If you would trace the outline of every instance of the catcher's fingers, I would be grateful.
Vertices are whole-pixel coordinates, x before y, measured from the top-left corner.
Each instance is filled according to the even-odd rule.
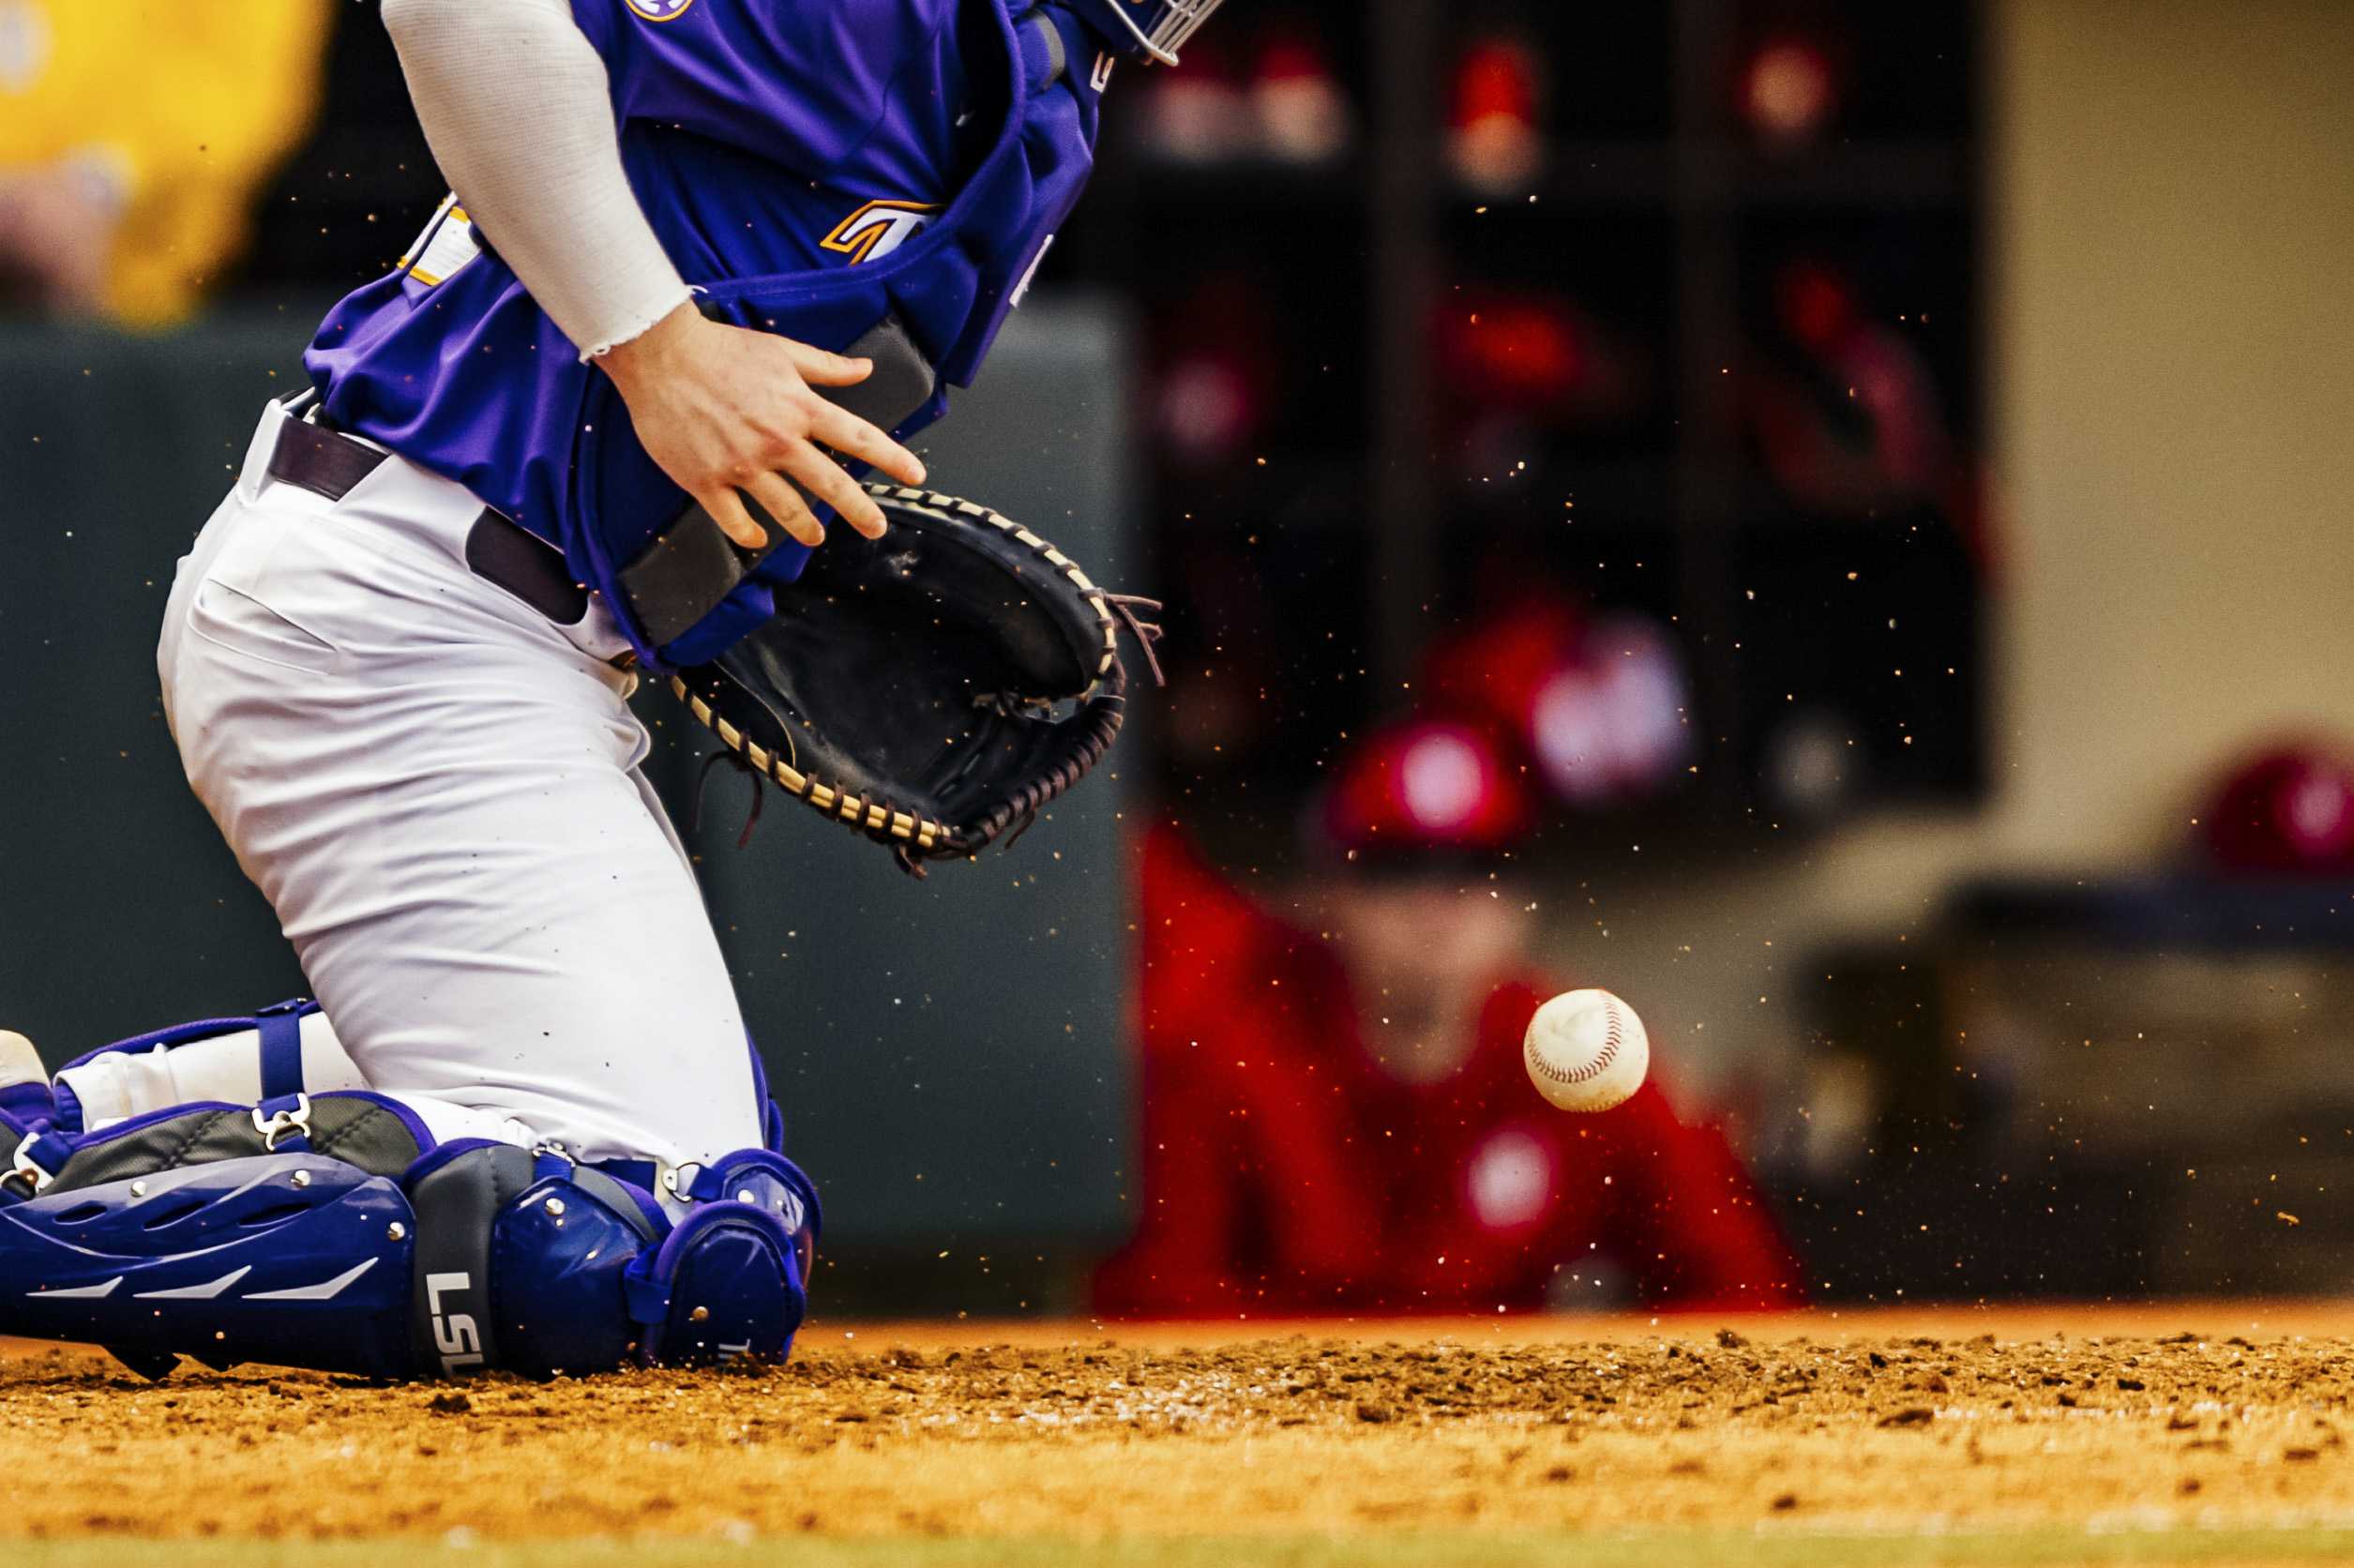
[[[723,486],[710,491],[697,494],[696,499],[713,518],[731,540],[745,549],[757,550],[765,548],[770,542],[767,533],[748,513],[742,500],[733,489]]]
[[[928,471],[918,459],[873,424],[821,399],[809,421],[809,435],[848,457],[862,460],[906,485],[915,486],[925,483]]]
[[[789,339],[779,339],[800,374],[812,384],[849,385],[864,381],[872,371],[872,363],[869,359],[840,354]]]
[[[823,541],[824,532],[799,490],[779,474],[762,472],[747,480],[743,487],[794,540],[813,549]]]
[[[872,497],[836,462],[809,442],[797,443],[780,465],[787,473],[799,479],[817,499],[829,505],[861,534],[869,538],[879,537],[886,530],[883,516]]]

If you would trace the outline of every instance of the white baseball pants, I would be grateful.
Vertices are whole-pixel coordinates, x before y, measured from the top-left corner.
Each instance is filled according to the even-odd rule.
[[[165,711],[192,786],[276,912],[348,1058],[368,1086],[414,1106],[437,1136],[561,1140],[576,1157],[699,1162],[761,1142],[745,1026],[691,867],[640,766],[650,742],[625,701],[635,680],[610,662],[626,647],[599,601],[581,625],[565,629],[466,566],[463,542],[482,505],[463,488],[393,456],[337,503],[268,478],[264,468],[285,413],[274,402],[262,420],[237,482],[180,565],[158,655]],[[123,1109],[162,1092],[125,1079]]]

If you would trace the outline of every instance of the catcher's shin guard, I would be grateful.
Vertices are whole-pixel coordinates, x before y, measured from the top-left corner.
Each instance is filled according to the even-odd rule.
[[[695,1205],[660,1244],[631,1263],[627,1280],[631,1315],[644,1329],[643,1359],[665,1364],[784,1359],[803,1319],[822,1218],[815,1188],[802,1170],[779,1154],[764,1150],[734,1152],[700,1169],[681,1172],[675,1189]]]
[[[784,1357],[800,1322],[818,1222],[814,1190],[796,1167],[766,1152],[726,1157],[686,1184],[696,1205],[673,1227],[652,1194],[554,1152],[470,1141],[439,1147],[401,1106],[369,1093],[340,1093],[246,1107],[193,1105],[81,1139],[46,1135],[0,1191],[0,1334],[97,1342],[143,1373],[160,1378],[185,1354],[219,1368],[249,1360],[392,1379],[503,1369],[536,1376],[604,1370],[629,1363]]]
[[[219,1367],[251,1359],[384,1377],[407,1369],[406,1301],[415,1217],[396,1176],[415,1154],[422,1134],[393,1108],[368,1096],[340,1095],[257,1108],[204,1105],[138,1120],[87,1140],[44,1131],[21,1146],[0,1206],[0,1333],[101,1343],[143,1374],[161,1377],[184,1352]]]

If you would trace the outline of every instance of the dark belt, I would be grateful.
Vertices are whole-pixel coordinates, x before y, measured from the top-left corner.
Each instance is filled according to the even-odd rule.
[[[589,594],[571,575],[560,551],[498,511],[486,506],[469,529],[464,549],[465,563],[478,576],[508,591],[556,624],[577,626],[586,615]],[[390,454],[323,425],[290,416],[282,424],[265,471],[270,477],[338,502],[382,464]]]

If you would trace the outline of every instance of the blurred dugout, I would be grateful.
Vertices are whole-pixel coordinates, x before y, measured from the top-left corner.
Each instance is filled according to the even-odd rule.
[[[168,325],[193,313],[249,241],[253,201],[264,179],[308,131],[319,99],[322,60],[331,23],[327,0],[271,0],[260,5],[205,5],[150,0],[0,0],[0,306],[15,311],[104,317],[136,326]]]

